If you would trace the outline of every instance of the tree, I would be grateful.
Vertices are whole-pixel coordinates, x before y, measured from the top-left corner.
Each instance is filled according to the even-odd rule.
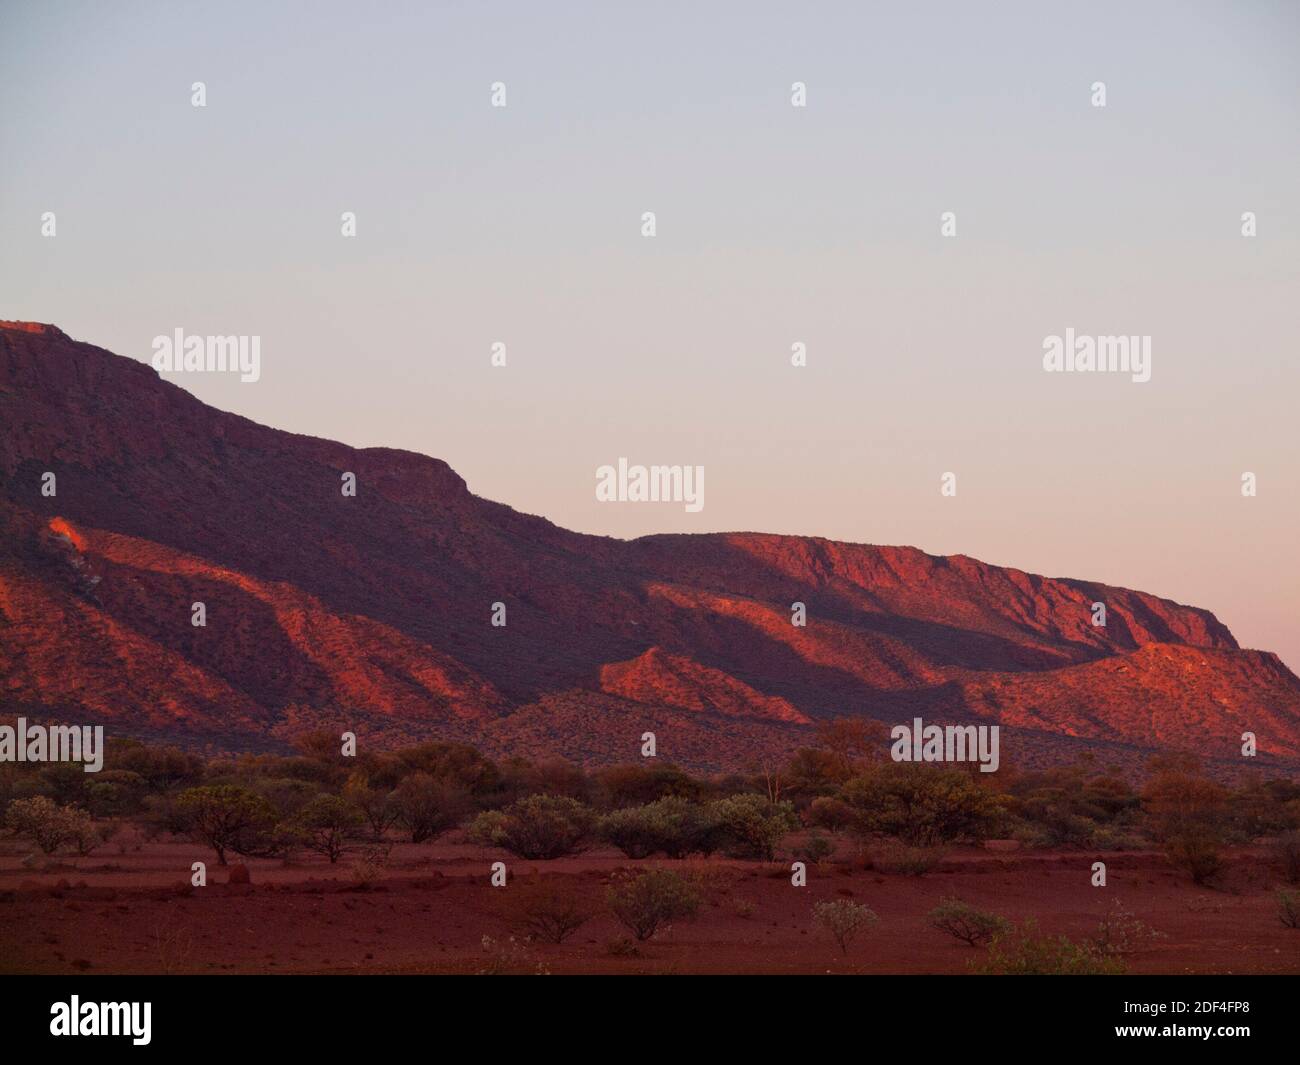
[[[209,785],[185,790],[177,800],[176,811],[192,837],[209,846],[216,852],[219,864],[225,866],[227,849],[242,854],[249,854],[262,847],[275,826],[276,812],[265,799],[244,788],[234,785]]]
[[[700,897],[695,888],[679,874],[667,869],[654,869],[635,874],[618,874],[607,893],[607,902],[612,913],[640,941],[648,940],[672,920],[694,916],[700,905]]]
[[[326,856],[331,864],[335,863],[342,854],[349,839],[362,822],[361,814],[355,806],[336,796],[322,795],[314,799],[301,809],[293,821],[294,834],[308,849]]]

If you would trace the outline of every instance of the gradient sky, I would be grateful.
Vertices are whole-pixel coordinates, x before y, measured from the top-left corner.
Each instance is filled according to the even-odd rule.
[[[0,3],[0,317],[54,322],[73,336],[143,360],[160,333],[260,334],[263,379],[174,378],[205,401],[273,426],[354,443],[407,448],[447,459],[477,493],[579,530],[626,537],[659,531],[767,530],[964,554],[1030,571],[1122,584],[1214,610],[1244,645],[1275,650],[1300,670],[1300,367],[1300,5],[1286,3],[712,4]],[[1043,373],[1042,338],[1065,331],[1152,336],[1153,380]],[[595,468],[618,460],[705,465],[706,507],[595,502]],[[942,211],[958,213],[957,238],[938,235]],[[358,213],[358,237],[339,236],[343,210]],[[789,106],[794,80],[808,83],[808,108]],[[506,82],[509,107],[489,107],[492,82]],[[489,346],[506,342],[510,365],[490,368]],[[1241,498],[1241,472],[1258,474],[1258,498]],[[808,344],[809,367],[789,366],[792,342]],[[958,473],[958,497],[939,496],[942,472]],[[40,236],[41,212],[57,212],[58,237]],[[190,84],[207,82],[208,107],[191,107]],[[1258,213],[1258,237],[1239,235],[1245,210]],[[639,236],[644,210],[659,218],[654,240]],[[1107,83],[1107,107],[1089,105],[1096,80]]]

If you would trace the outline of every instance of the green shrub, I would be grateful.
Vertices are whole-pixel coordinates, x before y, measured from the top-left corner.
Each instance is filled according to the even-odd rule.
[[[614,916],[640,941],[646,940],[667,927],[670,921],[694,916],[700,905],[700,896],[692,884],[677,873],[667,869],[653,869],[634,874],[622,873],[617,875],[607,893],[607,903]]]
[[[747,859],[770,861],[775,858],[777,848],[788,833],[798,828],[799,823],[793,807],[789,802],[771,802],[764,796],[751,793],[733,795],[709,804],[708,813],[717,826],[723,849],[728,856]]]
[[[591,811],[572,798],[535,793],[515,802],[502,811],[488,811],[481,814],[470,824],[469,835],[471,839],[482,844],[501,847],[530,861],[552,859],[575,853],[581,849],[592,831],[594,820]]]
[[[43,853],[50,854],[62,847],[71,845],[81,854],[89,853],[101,840],[88,813],[75,807],[61,806],[44,795],[30,798],[13,800],[6,811],[6,825],[18,835],[33,840]]]
[[[842,798],[855,810],[857,830],[863,834],[878,833],[894,836],[913,846],[930,846],[949,841],[986,838],[1005,816],[1005,799],[979,784],[967,773],[952,768],[936,768],[925,764],[888,762],[849,781],[842,790]]]
[[[1031,919],[1018,926],[1013,925],[995,935],[989,945],[985,959],[971,966],[976,972],[992,975],[1115,975],[1125,972],[1124,964],[1119,958],[1105,957],[1093,944],[1079,944],[1062,935],[1053,936],[1040,933],[1036,922]]]
[[[817,864],[828,858],[834,851],[834,845],[824,836],[819,833],[814,832],[800,845],[793,850],[793,857],[810,865]]]
[[[696,852],[708,854],[715,850],[718,825],[706,809],[682,798],[669,796],[644,805],[613,811],[600,820],[599,831],[601,836],[631,858],[644,858],[656,853],[663,853],[672,858],[681,858]]]

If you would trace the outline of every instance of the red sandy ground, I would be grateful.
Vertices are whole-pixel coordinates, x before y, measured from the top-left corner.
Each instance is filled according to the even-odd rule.
[[[227,874],[196,846],[177,842],[106,845],[87,858],[63,859],[40,873],[23,867],[21,845],[9,841],[0,852],[0,971],[11,973],[256,973],[477,973],[489,964],[482,937],[510,940],[497,906],[508,888],[489,887],[489,865],[501,859],[515,875],[562,876],[603,912],[561,946],[527,945],[518,968],[556,973],[962,973],[979,952],[929,927],[924,915],[947,894],[1016,920],[1034,916],[1043,930],[1079,938],[1091,935],[1115,899],[1164,936],[1129,960],[1130,971],[1156,973],[1300,973],[1300,932],[1280,925],[1273,894],[1278,882],[1258,848],[1237,849],[1218,890],[1197,887],[1155,853],[1001,853],[970,848],[953,850],[938,869],[921,878],[860,868],[849,862],[810,867],[808,887],[791,887],[788,865],[729,861],[631,862],[610,849],[552,862],[528,862],[479,847],[449,843],[396,846],[384,879],[357,891],[348,862],[251,860],[252,885],[226,885]],[[600,904],[613,870],[661,863],[704,877],[706,902],[698,916],[639,946],[639,956],[612,956],[606,945],[626,934]],[[881,919],[842,955],[810,918],[813,902],[841,897],[868,904]],[[209,861],[209,887],[182,893],[193,860]],[[1090,865],[1101,857],[1108,865],[1109,887],[1090,887]]]

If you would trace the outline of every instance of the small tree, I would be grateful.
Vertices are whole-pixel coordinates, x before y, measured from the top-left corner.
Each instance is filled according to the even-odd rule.
[[[700,896],[692,884],[677,873],[667,869],[654,869],[635,874],[618,874],[607,893],[607,902],[615,917],[640,941],[648,940],[672,920],[694,916],[700,905]]]
[[[211,847],[217,855],[219,865],[227,865],[226,852],[230,850],[247,855],[257,850],[274,828],[276,819],[275,811],[266,800],[242,787],[231,785],[210,785],[185,790],[177,800],[176,812],[193,838]]]
[[[308,849],[326,856],[331,864],[336,863],[344,851],[347,842],[362,822],[361,814],[353,805],[335,796],[322,795],[308,803],[298,814],[293,823],[294,836]]]
[[[593,915],[592,910],[571,887],[558,880],[533,877],[510,884],[499,893],[503,915],[511,932],[558,945],[589,921]]]
[[[998,933],[1006,931],[1011,924],[999,915],[980,910],[954,897],[947,897],[927,915],[932,926],[973,947],[990,942]]]
[[[1195,884],[1204,885],[1214,878],[1223,867],[1219,846],[1220,837],[1216,830],[1209,825],[1191,822],[1182,826],[1166,838],[1165,850],[1170,862],[1188,873]]]
[[[372,786],[364,774],[357,772],[350,776],[343,789],[342,797],[351,803],[358,809],[368,825],[374,840],[381,840],[389,828],[396,824],[400,815],[390,791]]]
[[[879,919],[870,908],[847,899],[838,899],[833,901],[825,901],[814,904],[813,915],[815,921],[831,934],[843,953],[847,954],[848,946],[861,931]]]

